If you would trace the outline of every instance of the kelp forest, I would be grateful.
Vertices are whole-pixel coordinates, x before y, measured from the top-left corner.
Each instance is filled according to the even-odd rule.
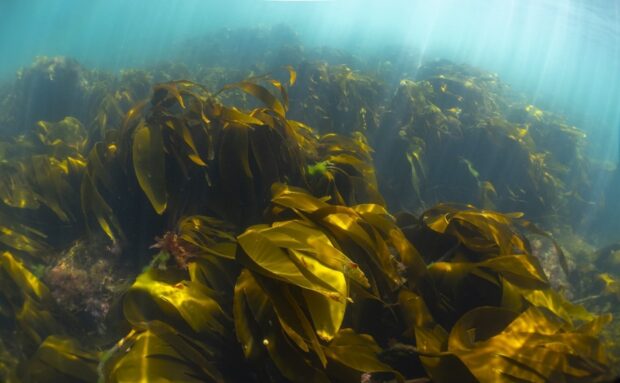
[[[304,47],[287,27],[222,30],[187,42],[165,62],[115,73],[88,67],[69,57],[39,57],[0,89],[0,382],[418,382],[609,382],[620,372],[620,225],[614,217],[618,203],[613,187],[594,193],[593,181],[602,175],[620,182],[615,166],[591,160],[586,154],[587,136],[558,113],[530,103],[492,72],[444,60],[427,60],[417,69],[412,58],[392,58],[389,47],[363,58],[338,49]],[[245,47],[235,43],[240,35],[253,37]]]

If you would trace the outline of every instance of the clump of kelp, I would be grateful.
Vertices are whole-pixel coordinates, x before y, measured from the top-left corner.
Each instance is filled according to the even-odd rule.
[[[606,349],[619,343],[608,312],[618,300],[618,247],[602,248],[589,270],[577,270],[553,238],[521,214],[494,211],[522,211],[549,226],[538,214],[570,216],[583,187],[586,161],[580,153],[583,136],[553,115],[504,96],[505,90],[495,76],[442,62],[427,66],[416,80],[404,80],[388,104],[387,84],[345,66],[306,61],[299,68],[281,67],[270,76],[256,76],[241,69],[192,71],[173,64],[154,69],[126,71],[119,77],[81,70],[80,91],[90,106],[72,115],[43,119],[0,143],[0,380],[10,382],[223,381],[395,382],[402,381],[534,381],[600,382],[611,380],[616,359]],[[568,283],[590,276],[600,284],[570,286],[570,293],[600,314],[596,315],[567,300],[544,254],[551,253]],[[75,64],[65,59],[41,59],[28,72],[35,72]],[[487,158],[507,158],[511,161],[491,169]],[[9,116],[19,115],[21,103],[11,101]],[[251,75],[224,85],[222,78]],[[573,160],[570,170],[555,164]],[[171,80],[186,77],[205,81]]]
[[[559,117],[522,102],[517,98],[506,96],[510,93],[495,75],[442,62],[420,68],[417,81],[403,80],[392,99],[389,111],[382,120],[380,139],[377,143],[379,173],[388,178],[382,184],[387,197],[404,207],[416,209],[443,201],[456,201],[504,211],[521,211],[540,222],[557,222],[559,217],[567,218],[574,222],[579,221],[584,212],[594,207],[588,200],[590,192],[589,164],[584,155],[585,134],[568,124]],[[382,172],[383,168],[400,170]],[[392,134],[384,134],[391,129]],[[400,198],[404,194],[410,198]]]

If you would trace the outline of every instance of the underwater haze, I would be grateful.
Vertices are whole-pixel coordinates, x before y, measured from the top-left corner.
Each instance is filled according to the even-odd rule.
[[[593,135],[594,154],[602,160],[616,159],[620,114],[617,104],[620,99],[620,4],[614,1],[558,0],[443,0],[439,1],[307,0],[235,0],[226,2],[194,0],[115,1],[43,0],[5,0],[0,5],[0,51],[1,57],[0,76],[7,78],[38,55],[68,55],[89,66],[117,70],[168,58],[184,40],[222,28],[285,24],[293,27],[305,44],[340,47],[359,55],[389,47],[400,49],[405,57],[410,49],[420,53],[418,62],[408,62],[403,65],[416,66],[425,58],[444,58],[477,66],[497,73],[514,88],[523,92],[531,99],[565,115]]]
[[[0,0],[0,383],[223,382],[448,383],[455,382],[609,382],[620,378],[620,2],[609,0],[88,0]]]

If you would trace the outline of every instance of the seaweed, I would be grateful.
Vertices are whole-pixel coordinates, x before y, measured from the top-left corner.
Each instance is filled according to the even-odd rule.
[[[583,153],[585,134],[551,113],[543,111],[512,95],[495,75],[453,65],[442,61],[421,67],[416,81],[402,80],[392,100],[390,109],[382,120],[381,131],[390,133],[379,135],[376,143],[378,172],[383,192],[392,208],[419,211],[442,201],[470,203],[503,211],[521,211],[539,222],[553,226],[563,219],[578,221],[585,211],[592,208],[594,202],[590,200],[590,166]]]
[[[562,217],[574,217],[587,204],[588,164],[582,153],[583,135],[554,115],[508,97],[497,76],[443,62],[430,64],[418,71],[418,79],[401,81],[388,106],[384,83],[348,67],[306,61],[298,70],[284,65],[261,77],[239,68],[214,70],[210,66],[193,71],[173,64],[156,69],[124,71],[118,79],[69,66],[87,80],[88,106],[39,121],[43,112],[22,135],[6,139],[0,149],[0,249],[0,379],[8,381],[285,381],[365,382],[428,379],[438,382],[467,381],[607,381],[616,360],[606,347],[617,348],[617,334],[611,334],[609,310],[584,301],[592,311],[566,299],[540,259],[534,237],[547,241],[568,281],[609,268],[608,274],[597,273],[603,302],[619,299],[614,250],[602,250],[592,270],[574,270],[556,239],[536,224],[546,227]],[[275,60],[258,69],[273,66],[281,57],[272,51],[250,53]]]

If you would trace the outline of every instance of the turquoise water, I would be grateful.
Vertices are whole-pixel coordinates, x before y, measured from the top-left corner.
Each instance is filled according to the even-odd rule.
[[[392,46],[406,56],[409,51],[420,52],[419,59],[438,57],[465,63],[498,73],[504,81],[525,94],[534,102],[566,115],[578,126],[592,135],[593,154],[600,158],[612,160],[616,157],[620,110],[617,106],[620,95],[620,5],[613,1],[526,0],[522,1],[352,1],[238,1],[225,2],[193,0],[165,1],[79,1],[5,0],[0,5],[0,75],[10,78],[20,66],[28,65],[37,55],[69,55],[85,65],[116,70],[173,58],[175,50],[187,40],[218,29],[281,24],[292,26],[304,44],[339,47],[359,55]],[[408,62],[403,65],[415,67],[420,62]]]
[[[0,383],[113,382],[311,382],[360,383],[552,381],[608,382],[620,371],[620,2],[608,0],[230,0],[0,0]]]

